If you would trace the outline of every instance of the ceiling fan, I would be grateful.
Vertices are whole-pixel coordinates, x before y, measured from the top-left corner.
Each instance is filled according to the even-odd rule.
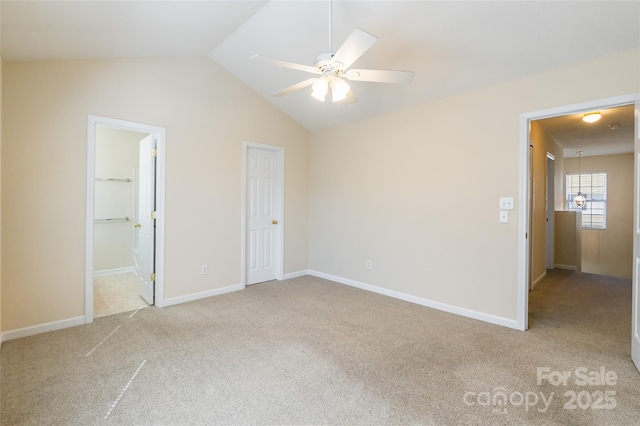
[[[333,103],[344,100],[348,103],[358,102],[345,79],[355,81],[406,84],[412,80],[414,73],[410,71],[402,71],[359,69],[348,69],[352,64],[359,58],[377,41],[376,37],[360,29],[356,28],[335,53],[326,53],[318,55],[313,66],[309,66],[258,55],[254,55],[250,59],[257,59],[278,66],[302,71],[318,75],[298,83],[272,94],[272,96],[282,96],[312,85],[312,97],[324,102],[329,88],[331,90]],[[330,18],[329,37],[329,44],[331,50],[331,20]]]

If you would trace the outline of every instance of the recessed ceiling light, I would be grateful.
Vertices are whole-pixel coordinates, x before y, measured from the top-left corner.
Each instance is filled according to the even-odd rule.
[[[615,122],[617,123],[612,123],[607,126],[611,129],[609,130],[616,130],[620,128],[621,127],[621,123],[619,122]]]
[[[590,112],[592,113],[588,113],[584,114],[583,118],[582,118],[584,122],[591,123],[598,121],[601,117],[601,113],[599,112]]]

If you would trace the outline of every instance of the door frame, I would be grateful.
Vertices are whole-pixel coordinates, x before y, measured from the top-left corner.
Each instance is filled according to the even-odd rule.
[[[274,242],[275,276],[278,281],[283,280],[284,274],[284,228],[285,224],[284,209],[284,148],[282,147],[250,142],[243,142],[242,149],[242,191],[241,214],[241,285],[244,289],[247,284],[247,266],[248,246],[247,242],[248,226],[248,205],[247,201],[248,187],[248,178],[247,180],[248,169],[247,164],[249,147],[277,153],[278,167],[277,173],[278,183],[276,187],[278,195],[278,199],[275,204],[277,220],[280,225],[276,229]]]
[[[530,267],[529,260],[529,247],[527,235],[530,220],[528,216],[530,195],[528,186],[529,160],[530,121],[564,115],[575,114],[633,104],[640,100],[640,93],[632,93],[624,95],[572,104],[524,113],[520,114],[519,161],[519,224],[518,247],[518,283],[517,316],[517,328],[524,331],[528,329],[529,297],[528,278]]]
[[[155,250],[156,261],[155,306],[164,307],[164,266],[165,248],[164,244],[165,238],[165,173],[166,129],[162,127],[89,114],[87,123],[87,148],[86,213],[85,266],[85,324],[92,323],[94,314],[93,268],[94,264],[93,258],[94,254],[94,233],[95,173],[95,155],[96,127],[105,127],[149,133],[157,140],[156,145],[157,152],[156,163],[156,227]]]

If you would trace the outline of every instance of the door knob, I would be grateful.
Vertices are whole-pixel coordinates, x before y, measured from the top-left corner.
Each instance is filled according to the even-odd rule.
[[[278,221],[274,219],[273,221],[272,219],[272,224],[276,225],[277,223],[278,225]]]
[[[141,224],[137,223],[133,226],[136,228],[140,228],[141,226]]]

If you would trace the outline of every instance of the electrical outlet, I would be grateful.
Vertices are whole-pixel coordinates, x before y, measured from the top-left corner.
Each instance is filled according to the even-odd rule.
[[[333,256],[329,256],[329,262],[332,263],[334,259],[333,260]]]
[[[202,265],[201,270],[201,275],[207,275],[208,273],[208,267],[205,263],[205,265]]]
[[[372,269],[372,262],[371,260],[367,260],[366,263],[366,268],[370,270]]]

